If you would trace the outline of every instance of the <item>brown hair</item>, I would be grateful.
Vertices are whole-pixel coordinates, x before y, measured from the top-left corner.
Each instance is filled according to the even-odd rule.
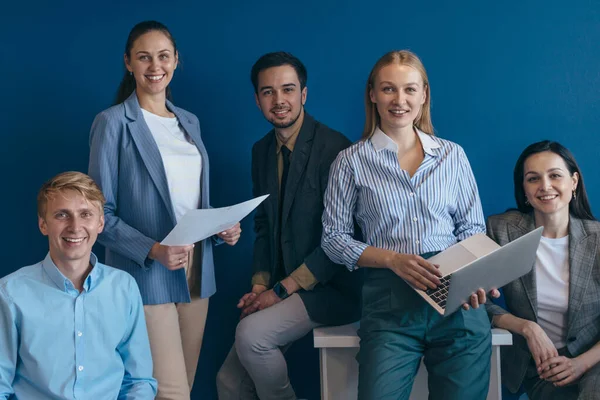
[[[75,191],[84,197],[87,201],[98,203],[101,212],[103,213],[103,208],[106,201],[102,192],[98,186],[91,177],[83,173],[75,171],[62,172],[44,183],[38,193],[37,200],[37,211],[40,218],[45,218],[47,204],[49,199],[53,198],[57,194],[69,190]]]
[[[173,46],[175,55],[178,56],[178,52],[176,42],[168,28],[163,24],[157,21],[143,21],[133,27],[128,36],[125,48],[125,55],[129,61],[131,58],[131,50],[133,47],[136,40],[145,34],[150,32],[157,31],[163,33],[170,41]],[[136,82],[134,76],[126,69],[123,77],[118,89],[114,105],[124,102],[133,92],[136,88]],[[166,91],[166,97],[168,100],[172,100],[170,86],[167,86]]]
[[[430,91],[430,87],[426,71],[422,62],[415,54],[407,50],[400,50],[398,51],[392,51],[387,53],[378,60],[371,71],[366,85],[365,96],[365,124],[362,136],[363,140],[371,137],[380,121],[380,117],[376,108],[376,104],[371,101],[370,92],[374,85],[377,75],[382,68],[393,63],[410,66],[418,71],[422,78],[426,96],[425,101],[417,118],[414,122],[414,125],[423,132],[431,135],[435,134],[431,120],[430,106],[431,100]]]

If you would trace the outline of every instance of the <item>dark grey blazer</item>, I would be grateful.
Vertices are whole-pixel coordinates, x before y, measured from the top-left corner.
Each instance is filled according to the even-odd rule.
[[[600,341],[600,221],[581,220],[571,216],[569,227],[569,254],[570,276],[568,313],[567,318],[567,347],[572,356],[578,356]],[[537,322],[537,297],[535,267],[530,273],[504,286],[503,291],[508,309],[515,316]],[[518,391],[526,372],[531,356],[525,339],[519,335],[513,335],[513,346],[502,346],[501,353],[503,382],[512,393]],[[535,229],[533,214],[524,214],[515,210],[488,218],[487,231],[489,237],[496,241],[500,246],[516,239]],[[486,307],[490,317],[507,313],[503,308],[488,302]]]
[[[304,263],[319,282],[311,291],[300,290],[299,294],[304,302],[311,320],[325,324],[346,324],[360,319],[360,293],[362,274],[349,272],[345,267],[331,262],[320,246],[322,231],[323,196],[327,185],[330,165],[340,151],[352,144],[345,136],[316,121],[306,113],[292,155],[282,210],[281,240],[285,272],[283,277],[277,270],[278,251],[277,240],[279,189],[277,166],[275,132],[271,131],[252,147],[252,176],[254,196],[271,195],[258,207],[255,217],[256,238],[254,248],[253,267],[255,273],[263,271],[270,274],[270,287]]]

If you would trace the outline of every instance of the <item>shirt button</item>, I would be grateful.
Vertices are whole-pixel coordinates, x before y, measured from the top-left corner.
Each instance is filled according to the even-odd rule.
[[[414,196],[415,194],[416,193],[412,192],[411,191],[410,196]]]
[[[78,337],[81,337],[82,336],[82,332],[80,331],[78,331],[77,334]]]
[[[413,221],[415,222],[419,219],[417,217],[413,217]]]
[[[80,372],[84,370],[84,367],[83,366],[79,366],[78,369]]]
[[[416,241],[415,239],[415,243],[418,244],[421,242],[417,239]]]

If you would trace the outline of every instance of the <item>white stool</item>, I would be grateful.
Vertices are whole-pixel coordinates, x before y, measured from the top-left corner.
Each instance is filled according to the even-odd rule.
[[[358,364],[355,358],[359,347],[359,340],[357,333],[359,322],[335,327],[321,327],[313,330],[315,348],[319,348],[320,354],[321,389],[321,400],[353,400],[357,398],[358,375]],[[512,345],[512,335],[508,331],[501,329],[492,329],[492,349],[490,385],[487,400],[501,400],[500,350],[499,346]],[[428,395],[427,378],[427,371],[422,361],[413,385],[410,400],[426,400]]]

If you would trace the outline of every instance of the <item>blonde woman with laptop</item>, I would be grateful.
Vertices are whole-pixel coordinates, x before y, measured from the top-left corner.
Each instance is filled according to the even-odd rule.
[[[362,140],[339,154],[332,166],[325,200],[322,247],[333,262],[346,265],[349,270],[366,267],[360,335],[358,398],[367,400],[388,399],[408,399],[420,361],[423,356],[428,370],[430,399],[484,399],[488,393],[491,347],[490,325],[483,307],[473,310],[462,309],[444,318],[407,284],[425,290],[440,285],[440,270],[426,258],[486,229],[475,179],[463,149],[455,143],[434,136],[430,115],[430,88],[424,66],[416,55],[408,51],[393,51],[383,56],[375,65],[368,79],[365,96],[366,122]],[[354,240],[354,220],[361,227],[364,241]],[[473,306],[485,300],[485,292],[481,290],[471,298]]]

